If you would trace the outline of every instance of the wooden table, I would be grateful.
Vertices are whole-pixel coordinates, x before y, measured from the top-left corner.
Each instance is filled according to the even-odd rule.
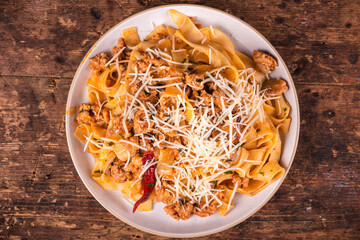
[[[0,165],[2,170],[0,180],[0,237],[14,239],[161,239],[161,238],[138,230],[118,220],[103,208],[89,193],[78,176],[70,157],[65,136],[64,122],[67,94],[74,74],[84,55],[99,37],[121,20],[150,7],[179,2],[200,4],[220,9],[241,18],[257,29],[274,45],[286,62],[294,79],[300,101],[301,117],[301,131],[299,145],[295,159],[289,174],[277,193],[261,210],[246,221],[226,231],[210,236],[214,238],[234,239],[245,238],[324,238],[351,238],[360,237],[360,191],[359,187],[360,125],[360,72],[359,68],[360,30],[360,2],[356,0],[313,0],[256,1],[218,0],[209,1],[201,0],[178,1],[166,0],[116,0],[98,1],[56,0],[9,0],[0,2]]]

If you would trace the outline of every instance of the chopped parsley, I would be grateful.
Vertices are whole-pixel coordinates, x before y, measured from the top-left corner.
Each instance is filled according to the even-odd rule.
[[[196,79],[196,82],[202,82],[202,79]]]
[[[145,39],[143,41],[145,42],[149,40]]]
[[[163,86],[163,84],[162,83],[159,83],[155,84],[155,86]]]
[[[184,205],[190,201],[188,200],[181,199],[180,201],[181,205]]]
[[[232,159],[228,159],[224,162],[228,162],[233,160]]]
[[[186,61],[186,58],[184,58],[182,62],[183,63],[187,62]]]
[[[218,183],[218,180],[214,181],[214,188],[216,188]]]
[[[156,58],[159,60],[161,60],[161,57]]]
[[[98,139],[94,137],[93,136],[93,140],[98,141]]]
[[[259,172],[259,175],[260,173],[263,177],[265,174],[264,172]]]
[[[114,142],[109,142],[108,144],[109,146],[113,146],[114,144]]]
[[[98,173],[103,174],[103,171],[101,170],[97,170],[95,171],[94,172],[94,173]]]
[[[111,70],[110,66],[111,65],[107,66],[109,70]]]
[[[124,66],[126,69],[128,67],[128,63],[125,63]]]
[[[287,108],[282,109],[285,111],[287,111]]]
[[[156,185],[153,183],[146,183],[148,184],[144,184],[149,187],[154,187]]]
[[[144,92],[146,96],[149,96],[150,94],[151,93],[145,90]]]
[[[79,112],[80,113],[82,113],[84,111],[83,107]]]
[[[230,170],[230,171],[223,172],[226,174],[233,174],[234,172]]]
[[[260,130],[261,129],[257,129],[256,132],[259,132]]]
[[[123,140],[124,138],[124,137],[120,132],[119,135]]]

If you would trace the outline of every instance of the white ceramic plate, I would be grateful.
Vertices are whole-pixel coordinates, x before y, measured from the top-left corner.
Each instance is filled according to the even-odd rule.
[[[153,211],[133,214],[131,206],[123,198],[119,191],[106,191],[91,178],[91,171],[95,162],[90,154],[83,152],[84,145],[79,142],[73,135],[75,127],[74,121],[75,115],[66,115],[66,130],[68,145],[73,162],[83,182],[95,198],[111,213],[128,224],[144,231],[163,236],[178,237],[191,237],[207,235],[227,229],[245,220],[261,208],[273,195],[280,186],[289,170],[294,157],[297,145],[299,132],[299,107],[295,87],[289,72],[282,59],[276,50],[260,33],[243,21],[233,16],[219,10],[196,5],[167,5],[146,10],[128,18],[116,25],[97,41],[84,58],[78,68],[69,91],[67,103],[67,110],[74,106],[78,106],[84,102],[88,102],[86,82],[90,74],[88,59],[103,51],[111,52],[111,48],[116,44],[117,39],[121,37],[121,30],[131,26],[137,26],[139,34],[142,40],[153,28],[153,24],[158,25],[163,24],[175,27],[167,10],[173,8],[190,16],[196,16],[198,22],[205,26],[212,26],[222,31],[230,37],[237,49],[252,57],[252,50],[256,49],[265,50],[277,58],[279,65],[271,75],[273,77],[280,77],[288,81],[289,89],[285,95],[292,108],[291,113],[292,122],[289,133],[283,137],[283,150],[280,164],[286,169],[286,174],[256,196],[250,197],[238,194],[235,199],[235,206],[225,217],[221,217],[217,213],[209,217],[201,218],[195,215],[185,221],[177,221],[165,214],[162,203],[155,203]]]

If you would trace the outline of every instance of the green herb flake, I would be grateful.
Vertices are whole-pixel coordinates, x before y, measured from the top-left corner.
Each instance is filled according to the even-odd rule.
[[[181,205],[184,205],[190,201],[188,200],[181,199],[180,201]]]
[[[183,63],[187,62],[186,61],[186,58],[184,58],[182,62]]]
[[[265,174],[264,172],[259,172],[259,175],[260,173],[263,177]]]
[[[111,161],[114,162],[115,162],[117,158],[116,157]]]
[[[260,130],[261,129],[257,129],[256,132],[259,132]]]
[[[128,67],[128,63],[125,63],[124,66],[126,69]]]
[[[123,140],[124,138],[124,137],[120,132],[119,135]]]
[[[79,112],[80,113],[82,113],[84,111],[83,107]]]
[[[144,92],[146,96],[149,96],[150,94],[151,93],[145,90]]]
[[[214,181],[214,188],[216,188],[218,183],[218,180]]]
[[[163,84],[162,83],[159,83],[155,84],[155,86],[163,86]]]
[[[232,159],[228,159],[224,162],[228,162],[233,160]]]
[[[287,110],[287,108],[282,109],[286,112]]]
[[[114,144],[114,142],[109,142],[108,144],[109,146],[113,146]]]
[[[111,70],[110,66],[111,65],[107,66],[109,70]]]
[[[156,58],[159,60],[161,60],[161,57]]]
[[[196,79],[196,82],[202,82],[202,79]]]
[[[94,172],[94,173],[98,173],[103,174],[103,171],[101,170],[97,170],[95,171]]]
[[[153,183],[146,183],[148,184],[144,184],[149,187],[154,187],[156,185]]]
[[[230,170],[230,171],[223,172],[226,174],[233,174],[234,172]]]
[[[93,136],[93,140],[98,141],[98,139],[94,137]]]

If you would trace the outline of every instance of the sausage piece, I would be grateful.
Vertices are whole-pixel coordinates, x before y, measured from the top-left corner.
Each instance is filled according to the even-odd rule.
[[[285,81],[279,78],[275,78],[277,79],[271,79],[264,82],[262,86],[262,89],[266,89],[266,96],[270,97],[274,97],[280,95],[288,90],[288,87]]]
[[[275,66],[278,66],[278,64],[276,60],[271,56],[263,52],[258,50],[254,50],[253,53],[253,59],[257,69],[262,72],[262,73],[267,74],[275,69]]]

